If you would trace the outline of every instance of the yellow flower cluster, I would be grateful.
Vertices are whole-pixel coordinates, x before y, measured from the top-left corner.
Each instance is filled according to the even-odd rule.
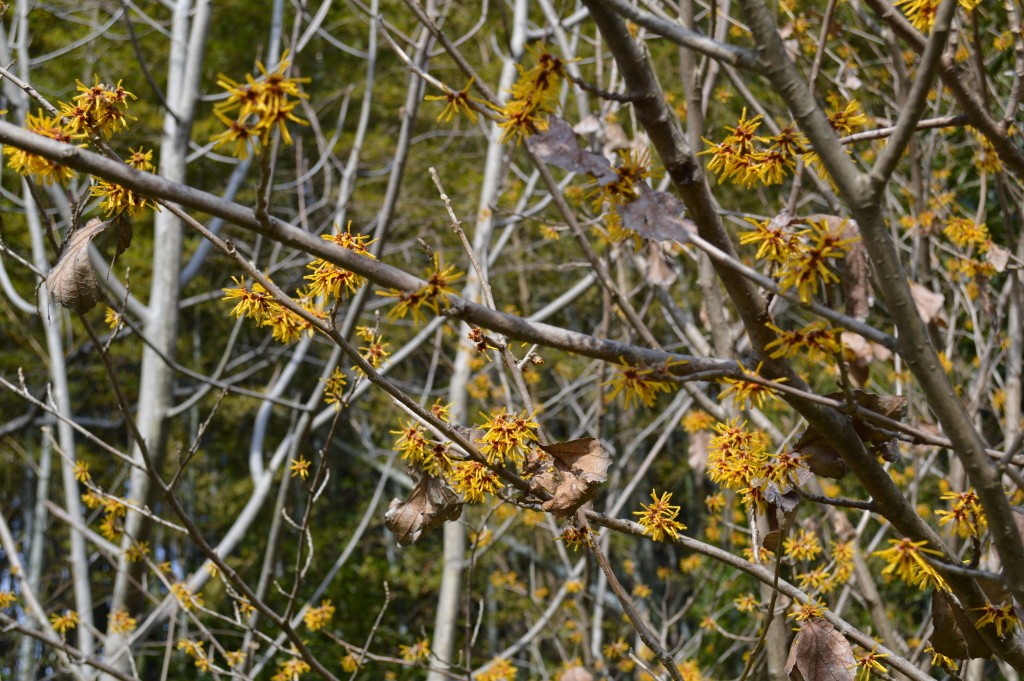
[[[796,157],[807,152],[808,143],[804,135],[795,129],[795,123],[782,129],[777,136],[764,137],[757,135],[763,116],[758,115],[748,119],[745,107],[735,128],[726,126],[730,134],[718,144],[704,139],[709,148],[699,153],[712,155],[707,168],[717,175],[720,182],[727,181],[749,188],[758,183],[765,185],[779,185],[794,166]]]
[[[421,639],[411,646],[400,645],[400,655],[402,659],[408,662],[416,662],[428,659],[430,655],[430,647],[428,639]]]
[[[311,295],[340,299],[345,295],[355,293],[365,282],[364,278],[352,272],[341,268],[328,261],[318,258],[308,264],[307,268],[313,270],[313,273],[304,277],[312,282],[309,287]],[[375,259],[375,257],[367,248],[376,240],[370,240],[369,236],[351,233],[351,221],[347,224],[345,232],[321,235],[322,238],[365,257]]]
[[[295,78],[284,75],[291,63],[286,51],[277,69],[269,73],[261,62],[256,63],[262,75],[257,81],[251,74],[246,74],[244,83],[237,82],[222,74],[217,82],[228,94],[227,99],[214,107],[214,114],[227,126],[227,130],[214,137],[215,148],[234,143],[231,154],[240,159],[246,159],[251,147],[254,151],[268,144],[273,130],[278,129],[284,142],[288,144],[293,143],[286,124],[290,121],[308,126],[308,122],[296,116],[294,110],[299,100],[308,96],[299,90],[299,83],[309,82],[309,78]]]
[[[623,365],[612,379],[601,385],[614,387],[605,398],[606,403],[613,400],[622,393],[627,410],[635,403],[647,407],[653,406],[658,394],[662,392],[669,393],[676,389],[676,384],[658,379],[658,377],[667,375],[667,369],[641,368],[627,365],[623,361]]]
[[[51,625],[54,630],[63,635],[69,630],[74,629],[80,622],[79,616],[77,612],[73,610],[65,610],[61,613],[55,613],[50,616]]]
[[[766,398],[778,399],[771,387],[761,383],[742,379],[725,378],[721,380],[729,386],[719,393],[718,399],[723,400],[731,396],[734,405],[742,410],[748,402],[759,409],[763,409]],[[763,362],[758,365],[757,370],[750,375],[757,376],[762,368]],[[785,377],[772,382],[777,383],[785,382]],[[746,369],[742,367],[744,374],[748,373]]]
[[[273,338],[283,343],[290,343],[299,339],[303,334],[312,335],[313,331],[312,324],[274,300],[273,296],[258,282],[253,282],[251,287],[246,284],[244,278],[232,277],[235,287],[224,288],[224,300],[238,300],[230,314],[234,317],[248,317],[254,319],[259,326],[269,326],[272,330]],[[321,319],[327,318],[321,306],[317,305],[312,296],[305,291],[297,291],[299,305],[312,315]]]
[[[906,13],[908,19],[917,30],[925,33],[929,32],[934,23],[940,0],[897,0],[893,4],[897,7],[901,6]],[[969,12],[979,5],[981,0],[960,0],[959,5]]]
[[[846,222],[841,222],[834,230],[826,219],[810,224],[810,229],[794,231],[785,226],[773,225],[771,221],[753,222],[756,230],[739,233],[740,244],[757,243],[758,247],[757,257],[779,266],[776,276],[783,291],[796,286],[800,299],[805,303],[810,301],[811,296],[817,294],[820,283],[838,282],[838,278],[829,268],[829,260],[842,258],[859,237],[843,238]]]
[[[651,490],[652,503],[647,505],[641,504],[643,511],[633,512],[633,515],[641,516],[637,521],[644,529],[644,534],[650,534],[654,541],[665,541],[669,538],[678,539],[680,531],[688,529],[685,525],[676,520],[680,511],[680,506],[669,504],[673,493],[665,492],[659,497],[655,490]]]
[[[516,676],[517,671],[510,661],[504,658],[501,658],[493,661],[490,667],[485,671],[474,676],[474,681],[514,681]]]
[[[94,86],[86,86],[80,81],[76,81],[78,91],[82,93],[74,97],[72,103],[60,103],[62,116],[68,129],[74,134],[87,135],[100,132],[107,139],[116,131],[127,129],[129,119],[136,120],[126,113],[129,98],[136,99],[135,95],[125,90],[120,81],[113,87],[100,83],[98,77],[94,75]]]
[[[834,355],[841,351],[841,330],[828,328],[827,322],[819,320],[797,330],[784,331],[773,323],[765,324],[779,335],[777,339],[765,345],[765,351],[771,351],[770,358],[792,358],[798,356],[806,357],[811,363],[828,363]]]
[[[403,319],[411,310],[414,323],[419,324],[425,319],[423,310],[424,306],[438,316],[448,305],[448,296],[457,293],[451,285],[465,274],[457,271],[453,265],[444,265],[435,253],[427,276],[427,284],[413,292],[407,292],[396,289],[385,291],[377,291],[378,295],[396,298],[397,302],[387,315],[390,320]]]
[[[940,510],[936,512],[940,519],[940,525],[953,524],[953,528],[959,536],[965,538],[973,536],[979,539],[987,526],[987,522],[984,510],[981,506],[979,498],[973,488],[965,492],[949,492],[942,495],[941,499],[953,502],[951,511]]]
[[[506,459],[517,465],[522,465],[526,453],[531,447],[530,442],[536,439],[535,432],[539,426],[533,419],[535,415],[524,412],[519,415],[503,410],[491,416],[481,413],[486,423],[475,428],[484,432],[483,438],[477,441],[484,446],[480,449],[490,464],[502,464]]]
[[[101,207],[107,216],[126,213],[132,217],[137,217],[147,208],[158,207],[149,199],[133,191],[115,183],[104,180],[97,180],[96,184],[90,190],[92,196],[103,197]],[[152,150],[144,152],[141,147],[131,153],[125,161],[128,166],[144,172],[152,172],[155,168],[152,162]]]
[[[535,57],[535,65],[528,70],[517,64],[520,76],[510,90],[512,96],[503,107],[494,107],[499,113],[498,127],[503,128],[501,144],[513,138],[517,145],[525,138],[537,131],[547,130],[548,122],[543,116],[557,111],[559,107],[557,88],[560,78],[565,76],[565,62],[548,52],[541,46],[536,52],[529,50]]]
[[[977,247],[979,252],[983,253],[987,251],[990,243],[988,230],[985,223],[978,223],[970,218],[955,217],[950,219],[943,232],[953,243],[962,248]]]
[[[465,502],[470,504],[483,502],[487,494],[495,494],[502,486],[499,476],[481,463],[473,461],[455,462],[450,478],[454,490],[461,495]]]
[[[81,496],[82,501],[88,508],[93,509],[103,506],[104,516],[100,526],[100,533],[110,541],[117,541],[120,537],[122,528],[121,521],[126,515],[127,510],[124,502],[115,497],[105,496],[90,491]]]
[[[949,591],[948,585],[935,569],[924,557],[921,553],[929,553],[935,555],[941,555],[937,550],[923,548],[928,541],[913,542],[907,538],[899,540],[888,540],[893,545],[890,549],[874,552],[870,555],[882,557],[888,564],[882,571],[883,576],[894,574],[908,584],[918,586],[922,589],[931,586],[944,591]]]
[[[330,600],[324,600],[319,607],[307,609],[303,616],[304,623],[312,631],[317,631],[329,624],[335,612],[335,607],[332,605]]]
[[[14,171],[33,178],[38,183],[52,184],[55,180],[59,184],[77,175],[72,169],[36,155],[11,146],[4,146],[4,153],[9,155],[8,165]],[[31,132],[62,143],[70,144],[83,136],[63,125],[59,117],[47,117],[41,109],[37,115],[27,114],[25,128]]]

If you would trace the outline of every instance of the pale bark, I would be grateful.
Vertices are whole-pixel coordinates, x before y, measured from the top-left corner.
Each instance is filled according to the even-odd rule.
[[[160,475],[167,435],[165,416],[172,403],[171,385],[173,370],[162,357],[174,358],[177,338],[182,242],[182,224],[168,210],[155,214],[153,270],[145,333],[152,344],[143,350],[137,416],[137,424],[156,469],[148,472],[138,469],[132,471],[129,490],[130,498],[141,504],[147,503],[151,493],[150,475]],[[184,182],[191,126],[199,93],[211,7],[209,0],[178,0],[174,7],[167,93],[169,109],[164,116],[164,130],[160,150],[159,175],[173,181]],[[132,610],[132,584],[142,565],[128,562],[122,553],[111,599],[111,611]],[[150,522],[142,515],[129,512],[126,518],[122,552],[136,541],[145,541],[150,531]],[[123,671],[129,668],[128,639],[112,630],[108,632],[107,654],[111,664]],[[141,451],[136,446],[133,456],[137,462],[144,463]]]

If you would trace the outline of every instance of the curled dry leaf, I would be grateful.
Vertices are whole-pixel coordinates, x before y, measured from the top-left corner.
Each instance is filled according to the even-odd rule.
[[[95,274],[88,255],[88,246],[93,240],[113,224],[117,224],[117,241],[115,258],[121,254],[130,244],[132,233],[130,226],[125,220],[116,219],[109,221],[91,220],[83,227],[72,232],[66,239],[58,260],[46,277],[46,286],[48,291],[60,305],[77,312],[84,312],[89,310],[102,300]]]
[[[581,666],[574,666],[562,672],[559,678],[562,681],[593,681],[594,677],[587,669]]]
[[[846,465],[837,452],[828,442],[826,438],[815,429],[810,428],[803,433],[794,446],[793,452],[803,455],[803,462],[811,472],[818,476],[838,479],[845,475]]]
[[[685,243],[689,240],[689,234],[697,232],[696,226],[692,221],[677,217],[685,210],[682,202],[671,194],[653,190],[643,181],[636,183],[638,197],[619,206],[617,211],[620,216],[622,226],[636,232],[642,237],[656,241],[670,240]]]
[[[994,243],[990,243],[988,249],[985,254],[985,258],[986,262],[993,266],[993,267],[998,274],[1006,270],[1010,256],[1010,251],[1007,249]]]
[[[877,361],[882,362],[892,358],[892,352],[887,348],[877,343],[870,341],[855,333],[844,331],[841,335],[844,359],[848,362],[849,373],[855,384],[862,386],[866,384],[872,364]]]
[[[598,184],[602,186],[618,180],[618,174],[613,170],[605,157],[581,149],[575,133],[568,123],[556,116],[550,116],[548,130],[531,136],[527,140],[528,147],[541,160],[564,170],[592,176]]]
[[[1022,542],[1024,542],[1024,506],[1011,506],[1015,523]]]
[[[993,652],[976,628],[971,624],[959,603],[954,600],[952,596],[940,590],[934,590],[932,596],[932,618],[934,631],[929,641],[935,651],[954,659],[979,658],[990,658]],[[981,577],[976,579],[989,602],[998,604],[1010,600],[1010,593],[1004,585],[993,580]]]
[[[827,621],[820,617],[813,617],[803,621],[789,654],[785,669],[793,681],[854,681],[856,660],[849,642]]]
[[[645,278],[649,284],[657,286],[668,287],[676,281],[677,276],[670,263],[660,243],[651,242],[648,244],[647,267],[645,273]]]
[[[845,472],[846,466],[836,451],[822,434],[812,427],[803,433],[794,447],[794,451],[804,455],[804,463],[816,475],[839,479]],[[898,460],[899,455],[895,434],[855,413],[850,416],[854,429],[870,450],[890,461]],[[855,405],[897,421],[903,420],[907,413],[907,404],[904,396],[869,393],[859,390],[851,391]],[[825,395],[830,399],[846,401],[846,394],[838,392]]]
[[[400,545],[407,546],[417,541],[423,533],[430,531],[446,521],[459,519],[462,511],[462,503],[456,493],[449,488],[443,480],[425,474],[414,487],[406,501],[393,498],[385,515],[385,525],[393,534]]]
[[[689,443],[687,452],[689,465],[700,480],[703,475],[707,465],[708,454],[707,451],[711,438],[711,433],[705,430],[701,430],[688,436]]]
[[[941,321],[939,317],[939,313],[944,302],[944,295],[934,292],[922,285],[912,281],[909,282],[911,293],[917,307],[918,311],[925,323],[930,323],[937,320]]]
[[[611,459],[601,442],[595,438],[582,438],[576,440],[548,445],[541,445],[541,449],[552,455],[555,468],[559,477],[559,483],[553,494],[553,498],[543,503],[542,509],[563,518],[572,516],[584,504],[593,498],[599,484],[607,480],[607,472],[611,463]]]

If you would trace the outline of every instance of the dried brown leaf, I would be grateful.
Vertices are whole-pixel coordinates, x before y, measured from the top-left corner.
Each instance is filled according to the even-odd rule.
[[[555,468],[559,476],[559,483],[553,494],[553,498],[542,505],[543,510],[550,512],[559,517],[570,517],[584,504],[593,498],[599,484],[607,480],[607,472],[612,460],[601,442],[595,438],[582,438],[572,441],[539,446],[546,452],[552,455]]]
[[[443,480],[429,475],[425,475],[414,487],[406,501],[393,498],[385,515],[385,525],[393,534],[400,545],[407,546],[417,541],[423,533],[430,531],[447,521],[459,519],[462,511],[462,504],[457,494],[449,488]]]
[[[1010,254],[1009,250],[997,244],[990,243],[988,249],[985,254],[985,258],[986,262],[993,266],[997,273],[1004,272],[1009,262]]]
[[[688,241],[690,233],[696,233],[696,225],[691,221],[678,217],[685,210],[682,202],[670,193],[652,190],[645,182],[637,182],[636,187],[639,197],[619,206],[617,210],[623,227],[637,232],[641,237],[657,241],[673,240],[684,244]]]
[[[872,341],[867,340],[858,334],[845,331],[841,334],[844,359],[848,362],[850,374],[855,384],[862,386],[866,383],[871,365],[877,361],[888,361],[892,356],[892,352],[887,348]]]
[[[944,302],[944,295],[934,292],[922,285],[912,281],[909,282],[911,293],[917,307],[918,311],[925,323],[929,323],[937,319],[940,311]]]
[[[849,642],[825,619],[818,617],[812,617],[803,622],[791,649],[786,665],[786,671],[792,679],[802,679],[802,681],[854,681],[856,660]]]
[[[707,449],[711,439],[711,433],[707,431],[702,430],[689,435],[688,454],[688,462],[690,467],[700,479],[706,468],[708,456]]]
[[[550,116],[548,130],[531,136],[527,140],[528,148],[541,160],[564,170],[592,176],[598,184],[603,186],[618,179],[618,175],[605,157],[581,149],[576,135],[567,122],[556,116]]]
[[[47,290],[59,304],[77,312],[85,312],[92,308],[102,299],[94,271],[89,259],[88,246],[95,238],[113,224],[113,221],[103,221],[93,218],[85,226],[74,231],[65,240],[60,257],[46,277]],[[115,254],[120,255],[130,242],[131,236],[130,226],[124,221],[118,221],[123,227],[119,225],[117,250]]]
[[[581,666],[574,666],[562,672],[560,676],[561,681],[593,681],[594,677],[587,669]]]
[[[648,243],[647,267],[645,273],[645,278],[649,284],[657,286],[667,287],[674,283],[677,278],[676,274],[665,254],[660,244],[655,242]]]
[[[845,475],[846,465],[838,453],[818,431],[810,428],[801,435],[794,447],[793,452],[803,455],[803,462],[811,472],[818,476],[838,479]]]
[[[1016,526],[1021,538],[1022,542],[1024,542],[1024,506],[1011,506],[1011,508]]]
[[[932,596],[932,618],[934,630],[929,641],[936,652],[954,659],[979,658],[988,658],[992,656],[992,651],[976,628],[970,623],[960,605],[948,594],[940,590],[934,590]],[[1001,584],[982,578],[977,581],[991,602],[1000,603],[1009,598],[1009,593]]]

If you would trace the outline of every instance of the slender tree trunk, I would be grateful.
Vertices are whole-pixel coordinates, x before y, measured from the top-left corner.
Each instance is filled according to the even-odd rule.
[[[145,334],[154,347],[146,346],[143,354],[137,415],[137,424],[156,470],[151,472],[159,475],[167,438],[165,415],[171,404],[172,370],[159,355],[174,356],[177,336],[182,240],[182,224],[166,210],[155,215],[153,272]],[[191,0],[178,0],[174,6],[167,91],[169,110],[165,115],[160,157],[159,174],[180,183],[185,180],[188,143],[199,87],[210,15],[210,0],[198,0],[193,8]],[[131,584],[141,563],[127,563],[122,552],[111,602],[111,611],[130,610]],[[144,516],[128,512],[121,548],[126,549],[135,541],[144,541],[150,530],[150,523]],[[127,641],[123,635],[108,631],[107,653],[110,664],[123,671],[128,669]],[[132,469],[129,494],[137,503],[147,503],[152,492],[149,476],[140,470]],[[137,446],[132,454],[141,465],[143,459]]]

